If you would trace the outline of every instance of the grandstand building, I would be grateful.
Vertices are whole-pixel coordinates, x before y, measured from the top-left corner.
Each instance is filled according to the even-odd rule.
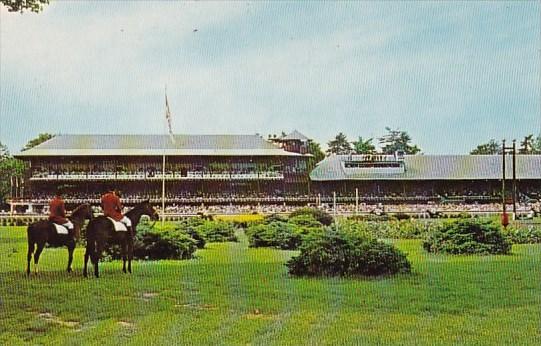
[[[173,141],[166,135],[59,135],[33,148],[19,153],[16,157],[26,162],[29,168],[24,183],[24,199],[35,205],[47,203],[57,187],[62,185],[67,203],[89,202],[97,204],[102,193],[110,186],[119,189],[126,204],[147,198],[156,203],[161,201],[162,159],[165,154],[166,203],[249,203],[265,201],[272,202],[278,196],[282,200],[288,196],[307,195],[309,186],[307,166],[308,154],[302,142],[294,138],[282,140],[280,146],[255,135],[175,135]]]
[[[330,155],[320,162],[309,172],[312,157],[308,152],[309,139],[296,130],[288,135],[264,139],[258,135],[174,135],[174,143],[167,135],[60,135],[15,156],[27,163],[28,169],[24,182],[18,185],[18,192],[11,201],[12,205],[36,207],[47,204],[58,186],[63,186],[67,204],[90,203],[97,205],[102,192],[111,187],[119,189],[126,206],[146,198],[157,204],[161,203],[162,179],[166,181],[166,204],[172,207],[183,205],[199,206],[204,205],[312,204],[331,203],[335,192],[339,203],[352,203],[358,200],[368,204],[385,203],[389,204],[464,203],[501,203],[502,155],[496,155],[365,155]],[[541,155],[516,155],[517,194],[520,202],[541,201]],[[513,162],[510,156],[506,160],[509,200],[511,199]],[[166,159],[165,175],[161,174],[164,154]]]
[[[501,202],[502,170],[502,155],[402,155],[398,153],[394,155],[331,155],[320,162],[310,174],[313,192],[322,196],[328,201],[335,191],[341,201],[351,201],[358,192],[364,202],[454,202]],[[541,199],[541,155],[516,155],[517,194],[520,200]],[[513,168],[511,156],[506,157],[506,170],[507,192],[511,195],[511,183]]]

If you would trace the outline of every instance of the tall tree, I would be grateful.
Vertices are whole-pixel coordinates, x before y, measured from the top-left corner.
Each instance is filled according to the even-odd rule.
[[[54,135],[47,133],[40,133],[37,138],[32,139],[29,141],[28,142],[22,150],[23,151],[28,150],[50,139],[54,137]]]
[[[18,12],[23,13],[25,10],[30,11],[37,13],[43,9],[44,5],[49,4],[49,0],[0,0],[1,3],[7,8],[9,12]]]
[[[537,138],[533,140],[532,145],[532,153],[535,154],[541,155],[541,132],[537,137]]]
[[[319,162],[325,158],[325,155],[321,148],[320,144],[310,139],[308,142],[308,153],[314,156],[309,160],[310,169],[314,167]]]
[[[521,141],[519,151],[520,154],[533,154],[534,152],[534,148],[535,140],[533,134],[528,134],[530,135],[525,136],[523,140]]]
[[[24,163],[20,160],[14,158],[10,155],[8,150],[6,146],[0,143],[0,204],[4,203],[5,199],[9,196],[11,189],[11,181],[12,177],[20,177],[23,175],[25,168]]]
[[[9,157],[10,155],[8,148],[8,147],[0,142],[0,160],[2,160]]]
[[[502,151],[501,144],[494,139],[492,139],[487,143],[481,144],[479,145],[469,153],[472,155],[492,155],[501,154]]]
[[[337,155],[346,154],[350,154],[352,150],[351,145],[346,136],[346,135],[341,132],[334,138],[334,139],[328,142],[328,145],[327,154],[339,154]]]
[[[398,129],[391,129],[390,127],[386,127],[387,134],[378,139],[380,143],[382,149],[382,153],[390,155],[395,153],[397,151],[402,151],[406,154],[413,155],[420,153],[421,149],[416,145],[412,145],[411,142],[412,140],[410,136],[406,131],[402,131]]]
[[[374,145],[372,144],[373,138],[371,138],[364,140],[363,137],[359,136],[357,141],[353,141],[352,143],[353,145],[353,149],[356,154],[372,154],[376,153],[376,149]]]

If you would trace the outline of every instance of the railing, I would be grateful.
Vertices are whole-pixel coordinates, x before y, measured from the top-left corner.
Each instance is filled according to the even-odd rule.
[[[33,175],[30,179],[32,181],[55,181],[59,180],[70,181],[95,181],[118,180],[124,181],[145,180],[162,180],[163,175],[161,172],[151,173],[108,173],[81,173],[61,174],[41,173]],[[198,172],[191,171],[184,174],[177,172],[170,172],[165,174],[165,180],[254,180],[284,180],[284,174],[280,172],[276,172],[228,173]]]

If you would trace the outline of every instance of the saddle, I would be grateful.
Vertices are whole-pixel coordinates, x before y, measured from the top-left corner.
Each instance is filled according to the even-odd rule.
[[[53,224],[55,227],[57,234],[62,235],[68,235],[69,233],[68,229],[64,226],[53,222]]]
[[[120,232],[127,232],[128,230],[125,224],[119,221],[117,221],[110,217],[107,217],[113,224],[115,231]]]

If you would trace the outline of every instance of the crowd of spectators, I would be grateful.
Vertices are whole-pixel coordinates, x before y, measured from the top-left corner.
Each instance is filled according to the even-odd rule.
[[[89,170],[91,171],[79,170],[51,169],[37,169],[32,172],[31,179],[36,180],[108,180],[115,179],[132,180],[161,179],[163,174],[162,170],[152,169],[118,170]],[[165,179],[214,179],[218,180],[239,179],[284,179],[284,173],[280,171],[272,170],[239,169],[221,170],[213,170],[205,169],[191,170],[181,169],[176,171],[166,170],[165,175]],[[299,173],[294,169],[289,169],[287,173]]]
[[[174,215],[189,215],[236,214],[262,214],[289,213],[299,208],[308,206],[317,207],[331,214],[345,215],[360,214],[372,214],[376,215],[393,214],[412,214],[421,217],[435,217],[436,215],[465,213],[474,214],[501,214],[502,207],[501,203],[440,203],[436,202],[422,203],[405,203],[401,204],[389,203],[348,203],[302,203],[289,204],[285,203],[248,203],[244,204],[226,203],[207,204],[202,202],[185,204],[181,203],[168,203],[165,208],[165,214]],[[517,204],[517,213],[524,215],[539,215],[541,211],[541,200],[530,202],[522,202]],[[94,200],[82,199],[68,199],[68,203],[92,203],[96,213],[100,213],[99,198]],[[162,214],[160,201],[156,200],[154,203],[157,210]],[[123,199],[126,211],[130,208],[129,199]],[[47,213],[48,209],[45,203],[45,207],[41,209],[41,213]],[[507,210],[512,212],[512,207],[509,203]],[[45,198],[43,202],[49,202]]]

